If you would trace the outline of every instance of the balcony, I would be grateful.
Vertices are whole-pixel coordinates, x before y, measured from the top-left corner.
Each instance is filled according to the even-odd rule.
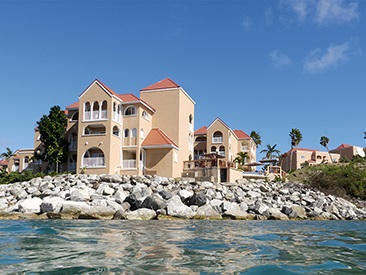
[[[213,137],[212,142],[213,143],[223,143],[223,137]]]
[[[137,144],[137,138],[135,137],[125,137],[123,140],[123,146],[136,146]]]
[[[104,167],[105,165],[104,157],[92,157],[88,158],[84,158],[83,161],[83,166],[88,167]]]
[[[241,151],[245,152],[249,151],[249,147],[247,146],[241,146]]]

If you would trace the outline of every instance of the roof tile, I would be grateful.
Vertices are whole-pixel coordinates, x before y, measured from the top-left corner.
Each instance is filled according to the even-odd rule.
[[[143,91],[154,90],[165,89],[173,88],[177,88],[181,87],[172,80],[169,78],[167,78],[153,84],[142,89],[140,90]]]
[[[149,133],[145,139],[142,143],[142,146],[156,146],[169,145],[173,146],[178,147],[163,131],[158,128],[153,128]]]

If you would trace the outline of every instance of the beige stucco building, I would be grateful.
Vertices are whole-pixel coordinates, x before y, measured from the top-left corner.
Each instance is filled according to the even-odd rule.
[[[140,90],[140,97],[130,94],[118,94],[98,80],[93,81],[79,96],[78,101],[66,107],[68,122],[66,136],[69,142],[69,152],[68,161],[63,166],[63,170],[79,173],[96,174],[158,175],[170,177],[180,177],[183,165],[183,161],[193,157],[194,113],[195,103],[185,90],[173,81],[168,78]],[[35,151],[42,155],[38,130],[35,129]],[[39,163],[35,167],[35,171],[46,164]]]
[[[364,157],[365,155],[364,148],[362,147],[345,144],[341,144],[341,145],[334,149],[329,151],[332,153],[333,156],[334,153],[339,154],[341,158],[346,158],[344,159],[352,160],[354,156],[360,155],[358,156]]]
[[[301,168],[305,164],[313,165],[323,163],[329,163],[333,161],[337,163],[341,155],[336,153],[331,153],[332,160],[331,160],[328,152],[315,150],[311,149],[301,148],[294,148],[284,154],[280,157],[280,161],[282,169],[286,172],[293,171]]]

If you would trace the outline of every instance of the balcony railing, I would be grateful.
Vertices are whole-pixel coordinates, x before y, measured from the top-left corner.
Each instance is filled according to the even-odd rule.
[[[249,151],[249,147],[247,146],[241,146],[241,151]]]
[[[102,110],[100,114],[100,119],[107,119],[107,110]]]
[[[85,120],[91,120],[91,112],[89,111],[87,112],[85,112],[84,117]]]
[[[105,166],[105,164],[104,157],[92,157],[90,158],[84,158],[83,161],[83,166],[88,167],[101,167]]]
[[[107,119],[107,110],[103,110],[99,112],[99,110],[95,110],[97,111],[86,111],[84,114],[84,120],[98,120]]]
[[[136,161],[135,159],[131,159],[129,160],[123,160],[122,163],[122,169],[134,169],[138,168],[136,166]]]
[[[113,120],[119,122],[120,122],[120,114],[116,112],[113,112]]]
[[[222,143],[223,141],[223,137],[213,137],[212,142],[213,143]]]
[[[95,120],[99,119],[99,111],[93,111],[92,114],[92,118]]]
[[[225,151],[220,151],[218,153],[220,156],[224,156],[225,158]]]
[[[123,146],[136,146],[137,144],[137,138],[135,137],[125,137],[123,140]]]

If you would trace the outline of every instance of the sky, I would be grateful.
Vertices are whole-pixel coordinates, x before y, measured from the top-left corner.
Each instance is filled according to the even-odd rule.
[[[98,79],[118,93],[132,93],[138,96],[140,89],[168,77],[181,86],[195,101],[195,129],[209,125],[217,116],[233,129],[240,129],[249,134],[254,130],[261,135],[262,143],[257,152],[264,150],[267,144],[274,145],[283,153],[289,150],[291,145],[289,134],[292,128],[299,128],[304,138],[298,147],[325,150],[319,143],[321,136],[328,136],[330,149],[335,148],[342,143],[365,147],[366,89],[366,0],[285,0],[167,1],[80,0],[68,1],[47,0],[40,1],[0,0],[0,88],[1,112],[0,151],[4,153],[6,146],[13,150],[33,147],[33,136],[37,121],[55,105],[63,108],[77,101],[79,96],[94,79]]]

